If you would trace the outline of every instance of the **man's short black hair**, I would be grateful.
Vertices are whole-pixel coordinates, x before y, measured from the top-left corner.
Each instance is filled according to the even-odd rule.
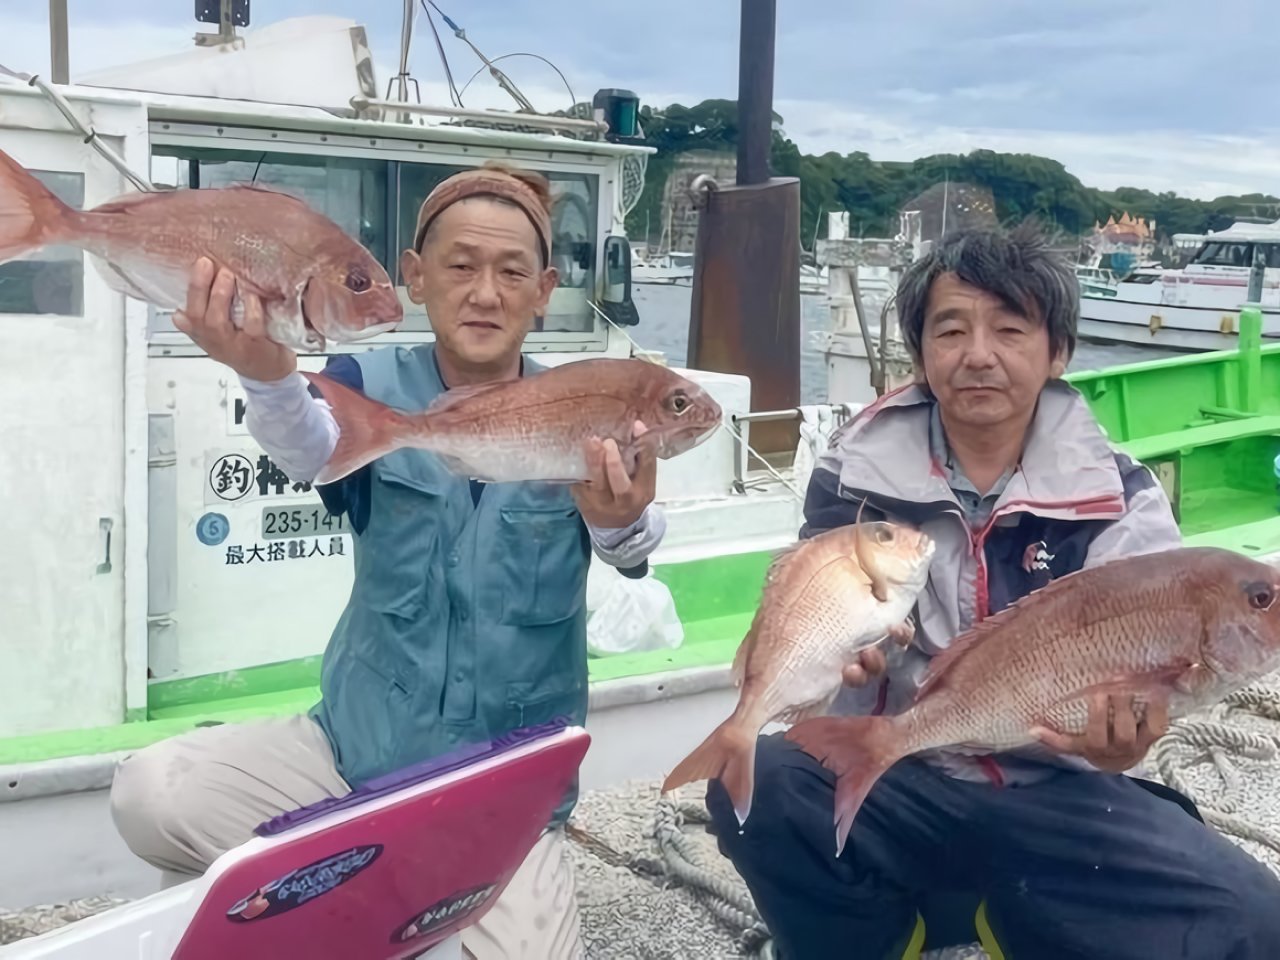
[[[896,293],[897,312],[904,342],[915,363],[922,367],[922,340],[930,288],[938,277],[949,272],[965,282],[999,298],[1010,309],[1046,326],[1052,357],[1063,351],[1064,360],[1070,360],[1076,345],[1080,300],[1079,285],[1074,272],[1065,259],[1053,251],[1036,223],[1028,219],[1010,232],[999,228],[970,228],[949,233],[925,256],[911,264],[904,272]]]

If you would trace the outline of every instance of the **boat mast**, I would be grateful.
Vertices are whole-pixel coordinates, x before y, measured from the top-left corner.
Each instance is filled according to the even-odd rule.
[[[49,13],[51,60],[51,77],[53,84],[69,84],[69,38],[67,4],[66,0],[49,0]]]

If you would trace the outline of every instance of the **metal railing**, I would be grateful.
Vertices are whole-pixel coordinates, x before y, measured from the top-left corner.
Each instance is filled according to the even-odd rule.
[[[773,422],[803,419],[802,408],[791,408],[774,411],[758,411],[733,415],[729,418],[730,432],[734,439],[734,492],[744,494],[750,456],[754,454],[765,464],[770,473],[778,476],[762,455],[752,449],[740,426],[755,422]],[[830,410],[837,428],[862,409],[864,405],[843,403],[839,404],[814,404],[813,408]]]
[[[358,116],[416,115],[494,123],[513,124],[542,129],[552,132],[577,132],[600,139],[607,128],[607,124],[591,119],[563,117],[540,114],[493,110],[480,110],[397,101],[372,99],[364,96],[351,97],[350,104]]]

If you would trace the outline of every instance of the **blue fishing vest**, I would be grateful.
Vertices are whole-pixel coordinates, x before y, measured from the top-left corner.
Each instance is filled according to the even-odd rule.
[[[353,538],[355,574],[350,598],[323,657],[321,700],[312,711],[331,743],[339,773],[353,785],[465,745],[564,715],[584,724],[588,697],[584,588],[591,551],[587,528],[566,485],[535,482],[487,484],[476,503],[467,477],[451,474],[432,453],[403,448],[377,460],[369,468],[367,519]],[[357,355],[366,396],[405,411],[423,411],[444,389],[429,345],[411,348],[391,347]],[[578,796],[576,779],[552,819],[566,820]],[[525,357],[526,373],[541,368]]]

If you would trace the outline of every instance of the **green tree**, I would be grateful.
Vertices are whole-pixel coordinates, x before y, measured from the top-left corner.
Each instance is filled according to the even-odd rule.
[[[938,154],[907,163],[872,160],[866,153],[807,155],[781,131],[782,118],[776,114],[770,164],[775,175],[799,178],[801,185],[801,234],[806,244],[816,229],[825,233],[824,213],[847,210],[853,234],[887,236],[897,229],[897,211],[910,199],[945,179],[989,188],[995,200],[997,217],[1008,224],[1032,215],[1069,235],[1088,233],[1094,223],[1125,212],[1155,221],[1160,237],[1222,229],[1241,217],[1280,219],[1280,199],[1259,193],[1204,201],[1128,186],[1106,192],[1086,186],[1057,160],[1033,155],[976,150],[966,155]],[[639,113],[647,142],[659,151],[649,160],[645,191],[626,221],[630,236],[643,237],[646,222],[662,224],[661,194],[676,155],[693,149],[736,151],[738,132],[737,102],[715,98],[690,107],[675,104],[660,110],[646,104]]]

